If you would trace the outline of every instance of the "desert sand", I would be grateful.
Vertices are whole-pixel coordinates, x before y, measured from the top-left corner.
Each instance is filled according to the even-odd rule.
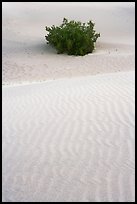
[[[2,120],[2,202],[106,202],[135,202],[135,3],[111,3],[79,3],[62,2],[54,3],[37,3],[27,2],[10,3],[2,2],[2,9]],[[63,17],[70,19],[85,21],[92,19],[95,23],[95,27],[96,31],[101,33],[101,37],[97,40],[96,50],[91,54],[81,57],[62,55],[58,55],[54,49],[47,45],[44,37],[46,33],[44,28],[46,25],[61,24]]]

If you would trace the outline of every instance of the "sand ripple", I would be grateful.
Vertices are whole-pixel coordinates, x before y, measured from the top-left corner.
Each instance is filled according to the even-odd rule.
[[[119,202],[130,202],[135,200],[134,187],[135,172],[134,153],[134,72],[127,72],[84,77],[75,79],[59,80],[38,84],[10,87],[3,86],[3,125],[3,201],[34,202],[51,201],[55,202],[60,201],[65,201],[110,202],[114,201]]]

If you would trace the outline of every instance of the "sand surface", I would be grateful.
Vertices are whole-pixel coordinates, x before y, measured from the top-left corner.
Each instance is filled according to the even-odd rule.
[[[2,72],[3,76],[2,97],[2,185],[2,198],[3,202],[104,202],[135,202],[135,25],[135,4],[133,3],[65,3],[25,3],[21,2],[17,3],[2,3],[3,12],[2,13]],[[95,22],[97,32],[101,32],[101,37],[98,41],[94,53],[81,57],[77,57],[64,55],[57,55],[55,50],[47,45],[44,37],[45,33],[44,26],[47,25],[60,24],[63,17],[84,21],[91,19]]]
[[[27,83],[36,81],[51,80],[59,78],[70,78],[80,76],[84,76],[102,73],[114,72],[132,70],[134,69],[135,37],[135,14],[134,3],[65,3],[24,3],[21,2],[17,3],[3,3],[2,34],[2,50],[3,58],[2,62],[3,70],[3,84]],[[58,25],[62,23],[63,16],[71,20],[75,19],[84,22],[91,20],[95,23],[95,27],[96,31],[101,33],[101,37],[98,39],[94,53],[81,57],[69,56],[64,54],[62,55],[57,55],[55,50],[46,44],[45,35],[46,35],[45,26]]]

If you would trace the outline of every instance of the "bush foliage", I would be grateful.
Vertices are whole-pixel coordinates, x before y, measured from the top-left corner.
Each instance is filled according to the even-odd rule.
[[[100,33],[96,33],[95,29],[94,31],[94,26],[95,24],[90,20],[87,24],[79,22],[80,21],[77,22],[73,20],[72,21],[68,21],[65,17],[63,20],[63,22],[59,27],[57,26],[51,26],[51,28],[46,26],[46,31],[50,32],[45,37],[48,42],[46,42],[54,47],[55,47],[58,53],[66,53],[69,55],[78,55],[82,56],[88,54],[88,53],[92,53],[95,48],[95,44],[98,37],[100,37]]]

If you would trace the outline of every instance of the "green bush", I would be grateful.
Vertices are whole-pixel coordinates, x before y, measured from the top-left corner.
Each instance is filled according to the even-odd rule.
[[[95,43],[98,37],[100,37],[100,33],[96,33],[95,29],[94,31],[94,26],[95,24],[91,21],[87,22],[87,26],[84,22],[83,25],[81,22],[69,21],[65,18],[64,17],[63,22],[59,27],[57,26],[51,26],[51,28],[46,26],[46,31],[48,31],[50,33],[46,36],[45,37],[48,42],[46,42],[54,47],[55,47],[58,53],[66,53],[69,55],[78,55],[82,56],[88,54],[88,53],[92,53],[95,47]]]

